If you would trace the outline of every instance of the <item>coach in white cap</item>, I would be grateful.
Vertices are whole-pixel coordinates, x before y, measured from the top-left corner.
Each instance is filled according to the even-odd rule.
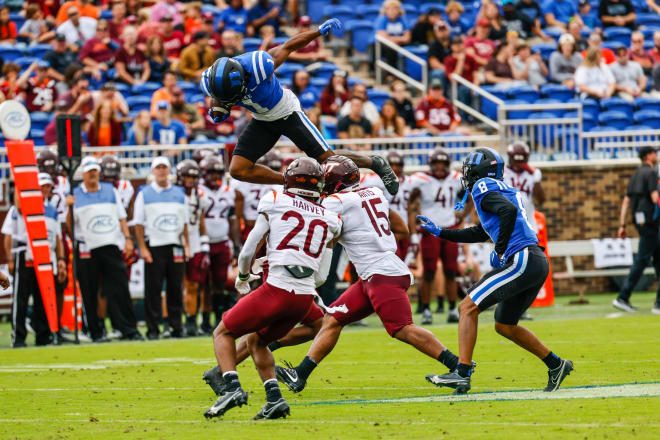
[[[182,337],[183,287],[184,261],[189,258],[189,250],[187,226],[188,220],[188,210],[183,189],[170,183],[169,179],[171,167],[168,157],[160,156],[154,159],[151,165],[153,179],[152,183],[142,187],[134,202],[133,217],[141,256],[145,261],[145,318],[148,328],[147,339],[155,339],[159,337],[158,323],[162,312],[161,293],[164,280],[167,286],[166,297],[168,320],[172,337]]]
[[[124,254],[131,254],[133,247],[126,221],[126,213],[119,195],[113,185],[100,181],[100,165],[95,157],[89,156],[82,159],[81,166],[83,181],[67,199],[67,205],[73,208],[73,215],[70,208],[68,217],[69,229],[75,222],[75,255],[77,259],[77,270],[84,306],[87,327],[93,342],[104,342],[108,340],[103,333],[104,326],[97,316],[99,279],[108,304],[108,310],[113,319],[113,326],[122,333],[122,339],[137,340],[143,339],[137,329],[136,320],[130,295],[127,270],[118,245],[125,237]]]

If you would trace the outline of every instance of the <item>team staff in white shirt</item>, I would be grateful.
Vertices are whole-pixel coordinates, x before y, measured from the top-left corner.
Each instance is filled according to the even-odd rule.
[[[83,181],[65,201],[70,208],[68,217],[69,229],[75,224],[77,271],[84,305],[87,328],[94,342],[104,342],[108,340],[103,334],[103,326],[97,315],[99,279],[107,299],[110,315],[116,318],[115,326],[122,333],[122,339],[137,340],[143,339],[137,329],[136,321],[128,285],[128,275],[122,255],[117,243],[125,242],[123,253],[127,255],[134,251],[126,221],[126,213],[118,193],[111,184],[100,182],[100,166],[96,158],[90,156],[84,158],[80,166],[82,171]]]
[[[160,156],[153,160],[151,166],[153,182],[141,188],[134,202],[133,217],[141,255],[145,262],[145,318],[148,328],[147,339],[157,339],[159,335],[158,322],[161,316],[161,294],[163,282],[167,283],[166,298],[168,320],[172,337],[182,337],[183,290],[184,261],[190,258],[187,223],[189,222],[189,212],[186,202],[186,197],[182,188],[171,184],[169,180],[171,166],[168,158]]]

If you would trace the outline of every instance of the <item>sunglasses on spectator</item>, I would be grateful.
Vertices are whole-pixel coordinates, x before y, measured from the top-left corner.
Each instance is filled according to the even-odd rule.
[[[632,39],[631,42],[634,43],[643,43],[644,40],[642,39]]]
[[[97,32],[103,32],[108,31],[108,28],[97,28]]]

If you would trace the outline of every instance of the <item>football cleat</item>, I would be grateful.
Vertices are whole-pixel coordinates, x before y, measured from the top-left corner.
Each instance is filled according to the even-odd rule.
[[[239,388],[233,391],[229,391],[220,396],[216,401],[203,415],[207,418],[220,417],[232,408],[246,404],[248,400],[248,396],[246,392]]]
[[[254,417],[253,420],[269,419],[286,418],[290,413],[290,409],[285,399],[282,398],[275,402],[267,402],[261,409]]]
[[[284,361],[285,367],[275,366],[275,370],[277,379],[288,387],[291,392],[297,393],[301,392],[305,387],[306,381],[300,377],[297,372],[290,363]]]
[[[456,370],[449,373],[441,375],[427,375],[426,378],[427,381],[437,386],[443,386],[455,389],[454,394],[467,394],[471,387],[470,384],[470,377],[464,377],[460,376]]]
[[[637,309],[627,300],[619,298],[615,298],[617,299],[613,300],[612,305],[616,308],[626,312],[632,313],[636,312]]]
[[[371,169],[380,177],[387,191],[392,195],[396,195],[398,191],[399,187],[399,182],[398,178],[385,158],[378,156],[371,156],[372,160],[372,165]]]
[[[574,369],[572,361],[563,359],[559,367],[548,371],[548,383],[544,390],[544,391],[548,392],[552,392],[558,389],[565,377],[569,375]]]
[[[222,372],[219,366],[216,366],[211,369],[207,370],[203,375],[203,379],[211,388],[217,396],[222,395],[226,389],[226,385],[222,376]]]
[[[433,318],[433,317],[432,313],[430,309],[427,308],[423,311],[422,316],[421,325],[428,325],[432,324]]]
[[[459,321],[459,314],[457,309],[452,309],[454,310],[450,310],[448,314],[447,321],[449,323],[458,323]]]

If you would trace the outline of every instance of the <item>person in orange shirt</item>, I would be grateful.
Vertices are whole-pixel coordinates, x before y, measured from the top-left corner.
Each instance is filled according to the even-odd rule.
[[[203,23],[201,14],[201,10],[202,2],[192,2],[187,5],[186,10],[186,14],[184,23],[185,29],[185,33],[188,39],[193,35],[195,29],[199,28]]]
[[[88,131],[89,146],[119,146],[121,143],[121,124],[116,120],[114,111],[110,101],[103,101],[94,111],[94,120],[90,125]]]
[[[589,47],[596,47],[601,48],[601,51],[603,61],[608,65],[613,63],[616,61],[616,57],[614,53],[611,49],[607,48],[602,48],[601,47],[602,39],[599,33],[595,32],[589,35],[588,43]],[[585,59],[587,50],[583,50],[582,53],[582,57]]]
[[[59,10],[56,17],[56,21],[58,25],[63,23],[68,20],[68,12],[67,12],[70,7],[77,7],[80,12],[80,16],[91,17],[89,18],[99,19],[100,12],[98,8],[92,4],[90,0],[73,0],[63,3]]]
[[[177,83],[178,78],[176,73],[172,71],[166,71],[164,75],[163,82],[163,87],[155,91],[152,96],[151,105],[151,115],[155,118],[157,114],[157,104],[161,101],[168,101],[171,105],[173,93]]]

